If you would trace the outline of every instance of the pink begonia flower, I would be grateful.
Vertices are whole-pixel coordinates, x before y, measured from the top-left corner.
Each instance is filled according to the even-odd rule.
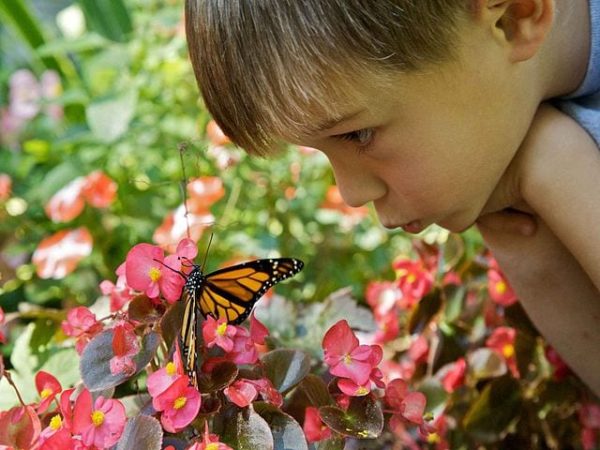
[[[516,330],[512,328],[503,326],[495,329],[486,341],[486,346],[494,350],[502,356],[511,372],[515,378],[519,378],[520,376],[517,365],[515,349],[514,347],[516,335]]]
[[[400,331],[400,325],[399,314],[394,313],[393,313],[379,317],[375,316],[375,321],[378,328],[369,344],[383,344],[398,338]]]
[[[37,408],[38,415],[44,413],[48,408],[50,404],[58,394],[62,391],[62,387],[58,380],[54,376],[49,373],[44,371],[39,371],[35,377],[35,382],[36,388],[40,396],[41,400]]]
[[[258,360],[258,353],[254,341],[250,338],[250,333],[245,327],[237,326],[235,335],[233,338],[233,347],[231,351],[226,354],[226,359],[239,365],[246,364],[255,364]]]
[[[116,283],[114,283],[109,280],[102,281],[99,286],[102,294],[110,297],[110,311],[115,312],[119,311],[134,298],[134,291],[128,286],[125,274],[125,263],[123,263],[117,268],[116,273],[118,277]]]
[[[228,324],[226,319],[222,318],[215,320],[212,316],[208,316],[202,324],[202,333],[205,344],[209,349],[216,345],[221,348],[226,352],[231,352],[234,344],[233,339],[237,332],[237,327]]]
[[[117,443],[124,429],[127,420],[124,406],[120,401],[113,399],[106,399],[100,396],[93,402],[91,393],[85,388],[79,395],[76,400],[73,412],[73,433],[81,435],[82,443],[87,446],[94,446],[100,448],[108,448]]]
[[[10,101],[9,106],[9,111],[12,116],[27,120],[31,119],[39,113],[40,109],[40,100],[41,94],[38,82],[34,74],[27,69],[21,69],[14,72],[11,76],[9,82],[10,87],[9,96]]]
[[[405,421],[407,421],[421,426],[423,434],[427,435],[432,430],[427,427],[423,418],[426,402],[426,398],[424,394],[420,392],[409,392],[407,382],[398,378],[390,382],[386,387],[384,401],[390,408],[390,412],[394,413],[390,421],[390,427],[394,429]]]
[[[182,366],[175,361],[176,362],[168,362],[165,367],[158,370],[149,375],[147,382],[147,387],[149,393],[154,399],[164,392],[179,378],[185,375]]]
[[[263,399],[263,400],[272,404],[278,407],[281,407],[283,403],[283,398],[280,392],[276,390],[271,381],[267,378],[260,378],[262,379],[249,380],[251,379],[245,380],[254,385]]]
[[[93,246],[93,239],[89,230],[85,227],[81,227],[74,229],[66,229],[59,231],[44,239],[39,243],[32,256],[32,262],[36,268],[36,272],[39,277],[45,279],[61,279],[65,277],[76,269],[80,261],[91,254]]]
[[[186,448],[186,450],[233,450],[233,449],[220,441],[219,436],[209,433],[208,425],[208,421],[205,421],[205,433],[204,431],[202,442],[196,442],[189,447]]]
[[[311,443],[330,438],[332,433],[330,428],[327,427],[322,421],[317,407],[308,406],[305,411],[305,416],[303,426],[303,430],[308,443]]]
[[[429,344],[426,337],[422,335],[418,335],[411,343],[409,349],[407,353],[409,358],[416,364],[422,363],[427,361],[428,356],[429,352]]]
[[[130,250],[126,258],[126,263],[125,270],[127,282],[131,288],[144,292],[151,298],[157,298],[161,292],[166,300],[172,303],[180,298],[185,279],[179,272],[181,268],[181,263],[176,255],[164,257],[163,250],[156,246],[149,244],[142,243],[135,246]]]
[[[5,321],[5,314],[2,308],[0,306],[0,343],[6,344],[6,337],[2,328],[3,328]]]
[[[376,345],[361,345],[349,326],[346,320],[340,320],[327,331],[323,339],[322,346],[324,350],[324,360],[330,367],[330,374],[345,378],[349,378],[355,383],[359,385],[364,385],[369,379],[372,369],[378,365],[382,358],[382,348]]]
[[[39,441],[40,446],[36,450],[63,450],[61,449],[71,450],[75,450],[75,442],[72,437],[70,432],[65,425],[60,415],[56,414],[51,419],[48,426],[41,431]]]
[[[72,388],[65,390],[61,393],[59,403],[59,408],[62,415],[62,426],[70,431],[72,430],[73,416],[73,402],[71,401],[71,397],[75,390],[75,388]]]
[[[353,397],[362,396],[366,395],[371,392],[373,382],[378,388],[384,388],[386,384],[382,381],[383,375],[381,370],[377,368],[372,368],[369,378],[364,384],[360,385],[356,383],[351,379],[347,378],[342,378],[338,379],[337,384],[338,387],[345,395]]]
[[[497,304],[506,307],[511,305],[517,302],[517,297],[513,290],[499,269],[492,268],[487,271],[488,280],[487,285],[489,294],[492,300]]]
[[[446,392],[451,393],[464,384],[466,371],[467,366],[465,358],[461,357],[454,362],[450,364],[447,370],[442,377],[441,383],[443,387]]]
[[[600,424],[600,405],[593,403],[583,403],[578,412],[579,419],[581,426],[581,437],[582,445],[585,450],[592,450],[596,448],[599,440]]]
[[[32,406],[16,406],[7,411],[0,411],[0,443],[7,448],[14,448],[15,450],[24,449],[31,449],[38,440],[41,430],[41,424],[38,416]]]
[[[430,292],[433,286],[434,278],[433,274],[427,269],[421,260],[416,261],[404,259],[405,260],[399,260],[393,263],[393,267],[396,273],[397,281],[398,285],[403,293],[405,301],[412,306],[422,299],[426,294]]]
[[[67,318],[61,325],[63,332],[68,336],[76,338],[76,350],[80,355],[89,341],[97,334],[102,331],[103,327],[102,323],[98,322],[95,315],[86,307],[81,306],[71,309],[67,314]]]
[[[572,373],[570,368],[564,361],[553,347],[548,344],[545,348],[545,354],[546,358],[552,367],[553,371],[553,378],[557,381],[561,381],[570,374]]]
[[[367,286],[365,294],[366,300],[374,314],[375,318],[383,318],[394,314],[397,306],[399,306],[404,309],[406,306],[402,302],[404,296],[400,288],[397,283],[386,281],[381,282],[370,282]]]
[[[84,177],[78,177],[70,182],[54,194],[46,204],[44,208],[47,215],[52,221],[57,223],[70,221],[79,216],[83,210],[85,205],[85,201],[82,194],[86,181]]]
[[[136,365],[133,359],[140,351],[140,345],[137,337],[131,324],[126,322],[116,324],[113,330],[112,350],[115,356],[110,360],[110,370],[112,375],[123,374],[127,376],[132,376],[136,371]]]
[[[85,182],[82,190],[82,194],[88,204],[93,207],[98,208],[106,208],[114,202],[118,186],[113,180],[100,170],[96,170],[85,177]]]
[[[247,406],[251,404],[253,400],[255,400],[258,395],[258,392],[255,386],[247,381],[242,379],[239,379],[224,389],[224,393],[231,402],[242,408]]]
[[[189,380],[187,376],[182,376],[176,379],[174,383],[157,397],[153,398],[152,404],[157,411],[162,412],[160,420],[163,427],[166,431],[173,433],[179,432],[194,420],[199,411],[201,403],[201,397],[199,392],[193,387],[189,385]]]
[[[250,336],[252,340],[253,340],[255,344],[264,345],[265,343],[265,338],[269,335],[269,331],[265,325],[256,318],[254,312],[252,312],[250,320]]]

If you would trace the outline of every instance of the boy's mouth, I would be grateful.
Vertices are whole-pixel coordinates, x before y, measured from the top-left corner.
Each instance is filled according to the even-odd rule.
[[[420,220],[415,220],[401,226],[402,229],[407,232],[414,234],[416,234],[422,231],[425,227]]]

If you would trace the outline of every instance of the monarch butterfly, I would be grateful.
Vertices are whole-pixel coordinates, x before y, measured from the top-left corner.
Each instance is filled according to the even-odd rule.
[[[265,293],[269,288],[281,281],[293,276],[302,270],[304,263],[297,259],[287,258],[256,260],[224,268],[205,275],[202,271],[200,265],[194,264],[193,269],[189,274],[183,289],[182,299],[185,303],[182,327],[180,333],[180,346],[187,373],[191,380],[194,387],[198,388],[196,367],[197,361],[196,336],[197,317],[198,313],[218,319],[225,318],[229,324],[239,324],[247,318],[256,303]]]

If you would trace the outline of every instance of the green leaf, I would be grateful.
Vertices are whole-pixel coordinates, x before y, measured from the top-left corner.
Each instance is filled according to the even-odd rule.
[[[325,406],[335,404],[324,381],[319,377],[309,373],[300,384],[299,387],[307,397],[310,403],[309,404],[313,406]]]
[[[486,386],[477,400],[472,404],[463,421],[463,425],[466,431],[476,439],[484,443],[490,443],[498,441],[503,433],[518,415],[522,402],[520,387],[518,381],[507,375],[492,381]]]
[[[225,361],[214,366],[214,367],[210,373],[200,372],[198,376],[198,388],[201,393],[211,393],[219,391],[230,385],[234,381],[238,374],[238,369],[237,365],[229,361]]]
[[[132,88],[126,92],[97,100],[88,105],[86,109],[86,116],[88,124],[93,133],[98,140],[105,143],[109,143],[113,142],[123,135],[128,130],[129,124],[135,113],[138,97],[137,90]]]
[[[83,10],[89,28],[114,41],[124,42],[129,34],[132,30],[132,22],[127,8],[122,0],[79,0],[78,2]]]
[[[237,450],[274,450],[274,443],[273,436],[267,422],[258,414],[250,407],[241,409],[234,407],[229,408],[219,415],[215,417],[214,427],[217,434],[221,437],[222,441]]]
[[[310,357],[305,353],[299,350],[283,349],[276,349],[264,355],[262,359],[267,376],[271,381],[276,389],[281,392],[285,392],[297,384],[309,374],[310,370]]]
[[[160,423],[154,418],[150,416],[139,415],[133,418],[129,419],[116,447],[116,450],[160,450],[162,446],[163,431]]]
[[[132,377],[123,374],[113,375],[110,370],[110,361],[114,355],[112,348],[113,329],[104,331],[92,339],[85,348],[81,358],[80,365],[81,373],[84,384],[92,392],[108,389],[117,386]],[[141,349],[134,359],[136,366],[136,374],[143,370],[153,357],[159,344],[160,336],[155,332],[150,332],[143,337]]]
[[[379,404],[371,394],[363,397],[353,397],[350,401],[350,405],[346,411],[336,406],[323,406],[319,408],[319,412],[324,423],[334,431],[340,434],[361,439],[373,439],[378,437],[382,432],[384,423],[383,412]]]
[[[289,415],[283,412],[272,404],[264,402],[254,402],[253,406],[255,410],[268,424],[272,432],[274,443],[274,450],[308,450],[306,440],[301,426]]]

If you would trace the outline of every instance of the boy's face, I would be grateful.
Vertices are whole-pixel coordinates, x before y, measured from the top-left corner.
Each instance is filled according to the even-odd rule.
[[[411,232],[416,232],[428,225],[435,223],[452,231],[461,231],[471,226],[478,217],[525,136],[537,106],[535,96],[516,66],[508,63],[502,49],[475,37],[462,46],[460,60],[433,67],[428,73],[412,74],[398,74],[392,85],[380,82],[376,77],[360,85],[344,99],[330,99],[335,104],[352,105],[341,108],[339,116],[348,118],[315,134],[304,136],[298,144],[315,147],[324,152],[332,164],[339,189],[346,203],[355,207],[372,201],[383,225],[389,228],[402,227]]]

